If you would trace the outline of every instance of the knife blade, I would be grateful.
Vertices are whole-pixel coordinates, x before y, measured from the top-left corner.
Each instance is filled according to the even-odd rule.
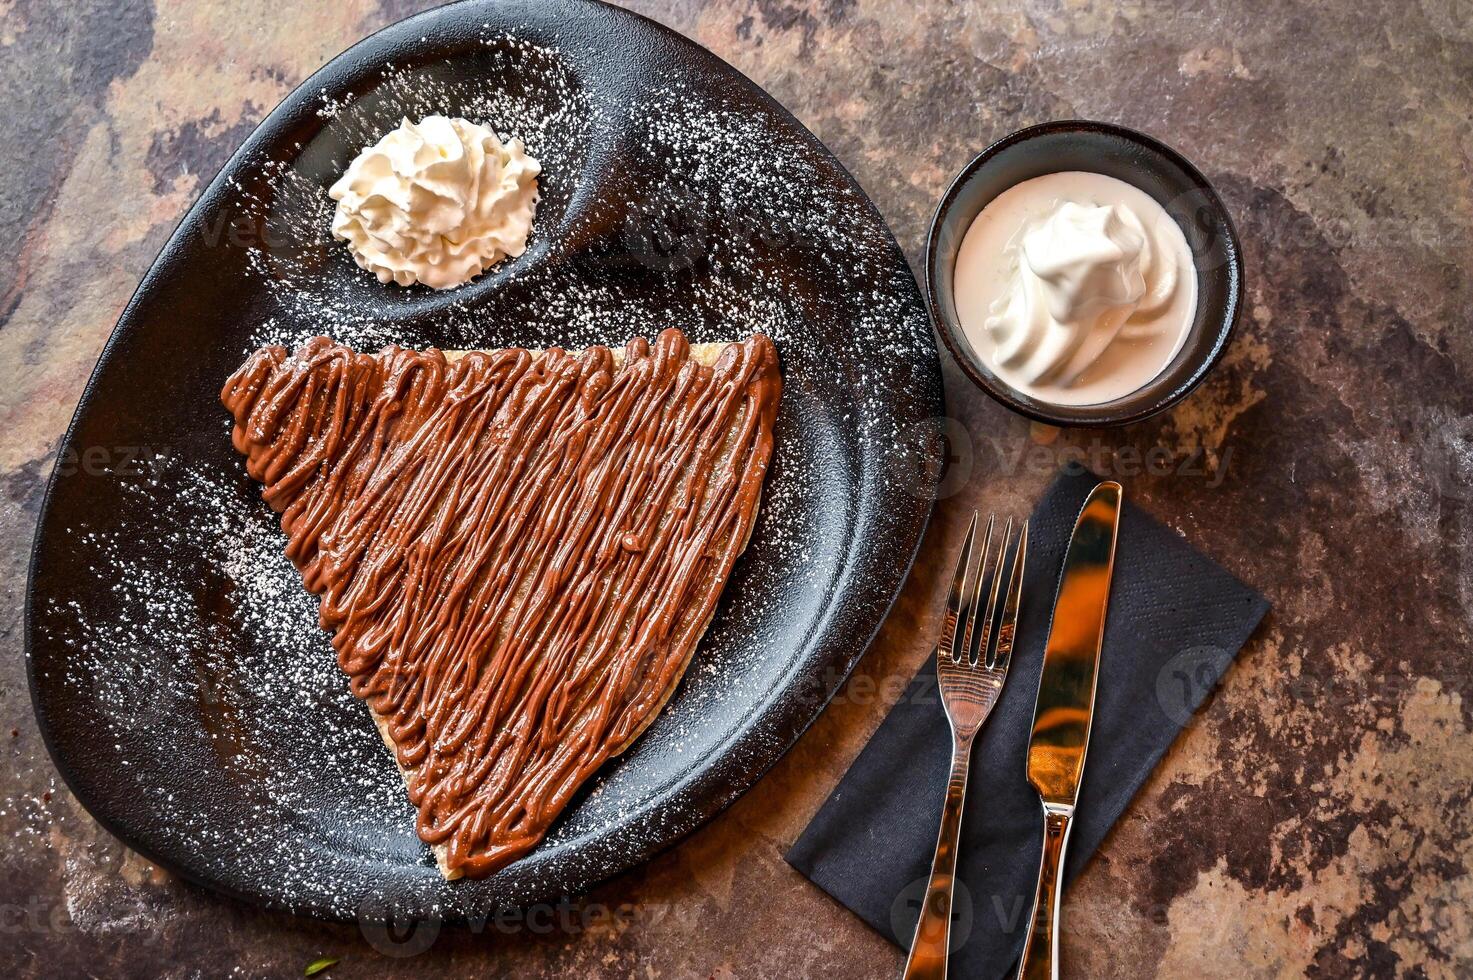
[[[1045,651],[1027,759],[1027,776],[1044,802],[1074,806],[1083,772],[1094,703],[1098,661],[1108,605],[1122,489],[1118,483],[1102,483],[1091,492],[1078,518],[1066,554]]]
[[[1058,978],[1058,921],[1061,893],[1060,873],[1083,775],[1094,706],[1099,660],[1107,612],[1123,490],[1117,482],[1102,482],[1092,490],[1078,517],[1065,556],[1042,667],[1027,760],[1027,778],[1039,794],[1044,810],[1044,844],[1033,912],[1018,975],[1023,980]]]

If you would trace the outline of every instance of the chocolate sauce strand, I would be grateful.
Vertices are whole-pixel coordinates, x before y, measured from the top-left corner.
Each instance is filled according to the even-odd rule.
[[[607,348],[533,355],[521,350],[472,352],[451,363],[439,352],[390,347],[370,357],[317,337],[290,354],[278,346],[257,350],[224,386],[221,398],[236,420],[231,439],[281,518],[289,555],[321,602],[320,614],[354,694],[366,700],[388,728],[424,841],[443,846],[446,867],[475,877],[488,874],[534,849],[580,785],[644,729],[678,682],[755,521],[781,389],[776,350],[761,334],[725,348],[713,367],[697,362],[681,332],[667,329],[651,343],[636,337],[625,346],[621,364]]]

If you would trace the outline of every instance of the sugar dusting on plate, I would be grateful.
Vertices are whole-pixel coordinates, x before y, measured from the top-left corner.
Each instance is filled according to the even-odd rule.
[[[319,333],[369,352],[384,345],[470,347],[622,344],[632,334],[679,326],[695,341],[734,339],[758,330],[774,337],[784,362],[786,417],[798,399],[816,424],[802,431],[782,424],[758,524],[738,574],[675,699],[629,756],[670,754],[705,763],[781,690],[852,542],[810,534],[813,511],[859,504],[830,498],[825,476],[845,460],[844,440],[858,441],[867,483],[904,474],[914,433],[901,430],[890,404],[934,348],[911,282],[860,193],[820,172],[824,152],[757,113],[738,112],[674,75],[633,106],[612,106],[581,86],[558,50],[489,30],[484,39],[490,70],[455,82],[390,64],[372,93],[350,102],[323,98],[320,113],[333,146],[360,147],[401,117],[449,111],[523,139],[542,164],[544,196],[528,253],[485,277],[492,283],[437,297],[431,310],[350,265],[327,231],[332,207],[322,180],[305,177],[299,160],[263,164],[264,186],[238,189],[236,207],[265,229],[250,263],[275,302],[239,353],[267,343],[296,344]],[[108,707],[106,739],[127,750],[125,767],[162,830],[186,849],[230,849],[278,904],[353,916],[365,897],[321,860],[323,837],[365,864],[416,861],[423,866],[422,888],[457,915],[458,886],[441,884],[413,832],[414,812],[362,704],[349,695],[311,597],[283,552],[284,535],[240,465],[224,470],[183,454],[167,460],[127,487],[128,517],[72,529],[74,546],[108,585],[115,615],[100,617],[55,596],[41,623],[73,648],[66,682]],[[638,783],[616,761],[547,837],[545,875],[555,879],[590,852],[618,845],[635,854],[692,828],[697,818],[676,804],[682,788]],[[221,791],[158,780],[174,752],[211,755],[249,819],[224,827],[196,795]],[[599,185],[597,142],[620,139],[644,183]],[[812,622],[777,635],[769,606],[814,594]],[[599,835],[637,817],[649,839],[610,844]],[[535,82],[520,92],[497,88],[494,77],[520,77]],[[228,445],[229,423],[222,408],[210,438]],[[485,312],[500,296],[515,304],[495,317]],[[729,757],[719,766],[746,773],[749,762]],[[819,347],[815,333],[842,339]]]

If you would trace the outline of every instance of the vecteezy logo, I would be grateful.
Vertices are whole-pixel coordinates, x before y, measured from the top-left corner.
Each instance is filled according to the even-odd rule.
[[[658,272],[678,272],[692,267],[709,252],[714,240],[718,216],[715,203],[705,195],[689,190],[664,197],[632,211],[625,220],[621,229],[620,237],[627,253],[638,264]]]
[[[1220,208],[1212,192],[1198,187],[1176,196],[1164,209],[1166,216],[1159,219],[1174,221],[1181,230],[1188,244],[1197,271],[1207,271],[1218,268],[1229,262],[1232,255],[1225,227],[1220,223]]]
[[[974,448],[968,429],[958,420],[948,417],[931,417],[912,424],[902,431],[887,456],[889,470],[895,481],[913,496],[922,499],[946,499],[963,489],[971,476],[974,463]]]
[[[1196,709],[1207,696],[1232,659],[1231,652],[1221,647],[1206,645],[1184,649],[1165,664],[1157,675],[1156,696],[1163,713],[1176,724],[1184,726],[1190,722]]]
[[[913,939],[929,884],[929,875],[912,880],[901,890],[892,904],[890,919],[892,934],[900,945],[908,950]],[[972,895],[964,882],[955,879],[953,888],[948,951],[954,953],[964,946],[972,933],[974,913]]]
[[[356,917],[361,934],[373,949],[387,957],[406,958],[418,955],[429,949],[437,939],[443,924],[438,917],[421,918],[406,914],[387,900],[369,897],[360,904]]]

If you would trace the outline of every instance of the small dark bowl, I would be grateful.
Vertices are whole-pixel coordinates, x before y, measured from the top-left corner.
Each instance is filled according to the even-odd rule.
[[[1070,120],[1052,122],[1020,130],[988,146],[959,173],[939,203],[928,235],[926,263],[927,299],[936,328],[958,364],[975,384],[1009,408],[1033,419],[1057,426],[1112,426],[1136,422],[1169,408],[1194,389],[1222,356],[1234,331],[1243,297],[1243,264],[1237,236],[1220,198],[1198,170],[1173,149],[1144,134],[1106,123]],[[1162,373],[1141,389],[1107,403],[1071,407],[1040,401],[1014,389],[994,373],[973,350],[958,322],[953,293],[953,277],[958,251],[969,226],[986,205],[1008,188],[1028,179],[1066,170],[1101,173],[1134,185],[1159,202],[1183,230],[1195,260],[1198,289],[1195,318],[1182,349]]]

